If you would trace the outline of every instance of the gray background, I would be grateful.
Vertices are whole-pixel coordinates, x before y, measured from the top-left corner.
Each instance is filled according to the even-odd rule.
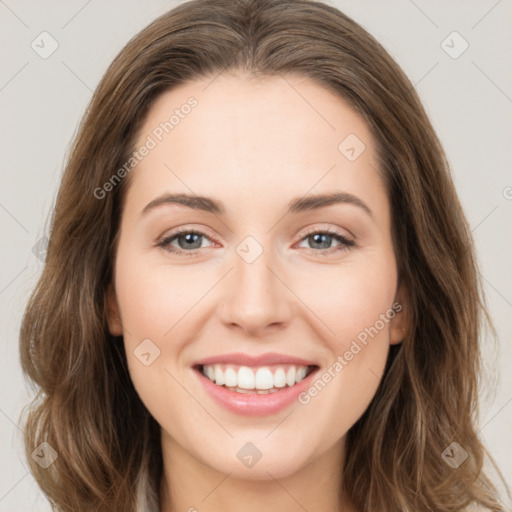
[[[0,511],[50,510],[23,462],[19,414],[31,395],[19,369],[17,337],[23,308],[43,266],[34,248],[47,231],[47,218],[53,204],[63,166],[79,121],[103,72],[125,42],[155,18],[179,3],[161,0],[141,1],[58,0],[46,1],[0,0],[0,99],[1,105],[0,160],[1,164],[0,213],[2,252],[0,283],[1,340],[0,345]],[[510,370],[512,321],[512,244],[511,240],[512,184],[511,167],[512,112],[512,1],[504,0],[429,2],[425,0],[351,1],[330,1],[368,29],[390,52],[412,80],[444,146],[452,167],[456,186],[475,237],[488,305],[499,336],[499,353],[487,338],[482,345],[489,374],[497,381],[495,392],[481,394],[480,436],[486,442],[508,482],[512,482],[512,374]],[[30,47],[34,40],[42,52],[51,49],[49,36],[38,36],[46,30],[59,45],[55,52],[44,59]],[[449,34],[456,30],[470,46],[459,57],[453,58],[463,47],[463,40]]]

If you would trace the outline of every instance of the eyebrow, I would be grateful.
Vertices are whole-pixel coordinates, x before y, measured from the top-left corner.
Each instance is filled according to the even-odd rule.
[[[314,210],[336,204],[348,204],[356,206],[362,209],[371,217],[373,217],[371,209],[359,198],[352,194],[344,192],[335,192],[328,194],[319,194],[293,198],[288,204],[288,213],[294,213]],[[160,206],[166,204],[178,204],[196,210],[208,212],[215,214],[225,214],[225,209],[221,203],[211,198],[201,196],[185,194],[164,194],[146,205],[142,211],[142,215]]]

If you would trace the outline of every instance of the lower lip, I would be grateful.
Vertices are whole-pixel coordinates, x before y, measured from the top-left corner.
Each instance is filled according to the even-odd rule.
[[[230,411],[240,415],[251,416],[264,416],[276,413],[287,407],[297,399],[298,395],[305,391],[310,385],[314,376],[318,372],[318,367],[312,371],[299,383],[276,392],[266,394],[248,393],[239,393],[215,384],[202,374],[199,369],[194,368],[194,372],[198,375],[201,383],[205,389],[212,397],[216,402]]]

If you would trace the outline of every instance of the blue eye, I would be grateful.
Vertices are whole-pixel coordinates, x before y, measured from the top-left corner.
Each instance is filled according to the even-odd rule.
[[[192,256],[196,255],[198,249],[204,248],[201,243],[206,239],[211,240],[204,233],[194,230],[181,230],[170,235],[161,240],[157,245],[167,251],[180,256]],[[306,241],[313,245],[313,247],[306,248],[322,255],[349,249],[351,247],[356,245],[353,240],[335,231],[325,230],[320,230],[309,233],[300,241]],[[332,240],[338,241],[339,245],[332,247]],[[176,240],[178,247],[172,245]]]
[[[323,251],[328,251],[329,254],[336,251],[345,250],[355,245],[354,241],[335,231],[325,230],[327,231],[316,231],[307,235],[301,240],[305,240],[313,245],[313,249],[319,249]],[[332,240],[339,242],[339,246],[332,247]]]
[[[172,253],[180,254],[184,252],[187,253],[191,250],[195,250],[201,248],[202,244],[202,238],[208,238],[203,233],[193,230],[182,230],[171,235],[163,239],[158,245],[159,246]],[[174,240],[178,241],[178,250],[170,245]]]

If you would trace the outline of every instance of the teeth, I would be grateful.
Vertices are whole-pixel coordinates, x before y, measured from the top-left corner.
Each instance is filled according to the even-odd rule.
[[[238,381],[237,376],[237,372],[232,368],[227,368],[224,374],[224,378],[225,382],[223,383],[228,387],[237,387],[237,383]]]
[[[259,390],[265,390],[270,389],[274,387],[274,382],[273,375],[269,368],[264,367],[258,369],[256,373],[256,382],[255,387]]]
[[[284,365],[270,367],[266,366],[255,368],[244,366],[226,365],[216,364],[214,365],[204,365],[202,371],[207,378],[218,385],[223,385],[228,388],[235,390],[242,393],[249,393],[253,390],[260,394],[278,391],[277,388],[290,387],[300,382],[305,378],[308,371],[308,366]]]
[[[288,370],[287,374],[286,375],[286,382],[288,386],[293,386],[295,382],[296,374],[296,370],[294,366],[291,366]]]
[[[299,382],[305,378],[307,372],[307,368],[303,367],[299,367],[297,370],[295,379],[296,379],[297,382]]]
[[[275,371],[274,376],[274,386],[279,388],[287,386],[286,385],[286,374],[283,368],[279,368]]]
[[[255,388],[255,377],[254,372],[249,368],[243,366],[239,368],[237,378],[237,384],[239,388],[250,390]],[[222,370],[217,365],[216,369],[216,378],[218,370],[223,376]],[[217,378],[216,379],[216,384],[221,385],[224,383],[222,378],[220,382]]]
[[[215,381],[218,385],[222,385],[225,383],[224,372],[219,368],[221,367],[217,366],[214,369],[214,373]]]

